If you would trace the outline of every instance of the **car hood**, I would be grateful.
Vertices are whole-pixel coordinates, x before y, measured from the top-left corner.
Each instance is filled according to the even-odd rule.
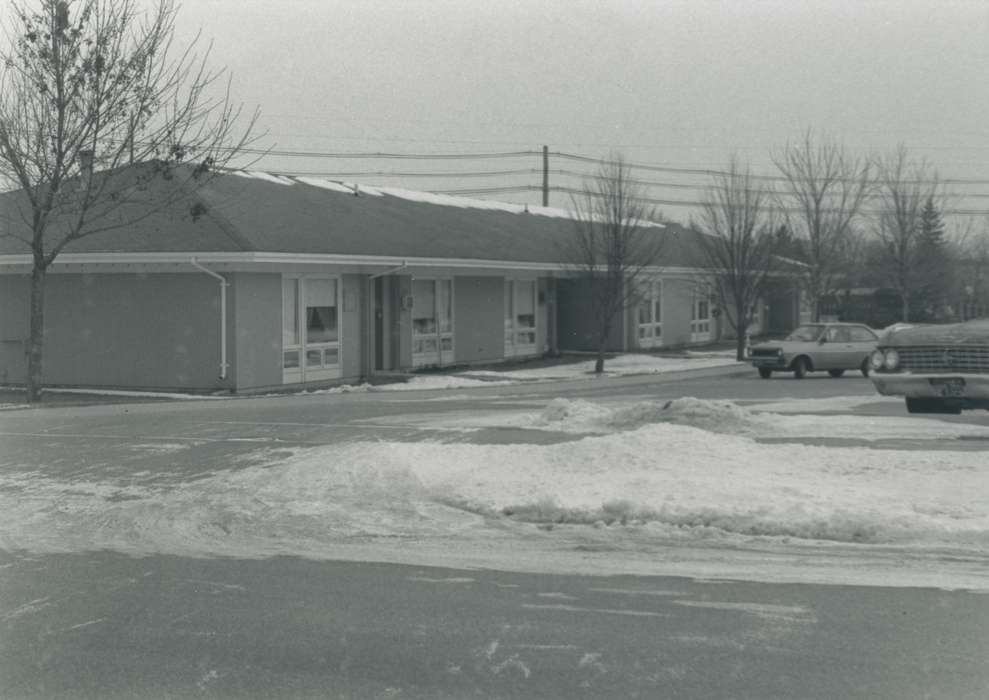
[[[929,325],[907,328],[895,331],[881,341],[881,345],[888,347],[927,345],[989,345],[989,318],[980,320],[951,324]]]

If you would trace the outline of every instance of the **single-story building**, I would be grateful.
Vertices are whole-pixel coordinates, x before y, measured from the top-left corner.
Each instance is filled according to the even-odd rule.
[[[575,225],[569,212],[383,188],[352,186],[317,178],[288,177],[259,172],[233,171],[219,174],[160,209],[150,208],[128,224],[70,242],[49,269],[46,292],[44,381],[46,385],[193,391],[264,391],[287,385],[320,385],[367,380],[375,375],[432,366],[466,365],[592,348],[586,296],[559,246]],[[691,265],[691,237],[698,235],[674,224],[655,225],[655,234],[673,238],[662,266],[649,274],[643,303],[625,314],[615,329],[610,349],[627,350],[709,343],[721,334],[712,297],[703,291],[703,271]],[[0,384],[25,383],[31,256],[23,241],[0,236]],[[24,226],[20,194],[0,194],[0,226]],[[150,188],[171,186],[159,178]]]

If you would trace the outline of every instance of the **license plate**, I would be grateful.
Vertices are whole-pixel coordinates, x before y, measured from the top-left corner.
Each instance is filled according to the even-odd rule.
[[[931,378],[929,381],[931,386],[943,397],[960,397],[964,395],[965,389],[965,378]]]

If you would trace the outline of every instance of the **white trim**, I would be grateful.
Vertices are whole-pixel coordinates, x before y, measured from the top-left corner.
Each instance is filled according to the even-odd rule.
[[[192,255],[203,264],[257,264],[344,265],[374,267],[430,267],[514,270],[540,272],[545,271],[578,273],[574,266],[562,263],[459,258],[407,257],[335,254],[260,252],[247,251],[226,252],[189,252],[94,253],[61,253],[51,267],[72,265],[159,264],[187,264]],[[657,266],[642,269],[643,274],[690,274],[706,271],[702,268]],[[17,255],[0,255],[0,266],[31,266],[33,259],[30,254]]]

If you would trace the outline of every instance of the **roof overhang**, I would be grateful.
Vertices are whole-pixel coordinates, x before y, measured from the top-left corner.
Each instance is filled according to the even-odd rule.
[[[357,272],[370,274],[397,267],[416,268],[559,273],[565,275],[574,271],[574,266],[564,263],[458,258],[412,257],[269,252],[164,252],[64,253],[58,256],[49,270],[54,273],[67,272],[154,270],[171,271],[178,266],[187,266],[193,258],[202,264],[219,265],[228,270],[264,268],[274,270],[288,266],[341,266]],[[0,273],[23,273],[31,270],[32,256],[27,254],[17,255],[0,255]],[[643,270],[648,273],[681,275],[703,273],[699,268],[657,266]]]

